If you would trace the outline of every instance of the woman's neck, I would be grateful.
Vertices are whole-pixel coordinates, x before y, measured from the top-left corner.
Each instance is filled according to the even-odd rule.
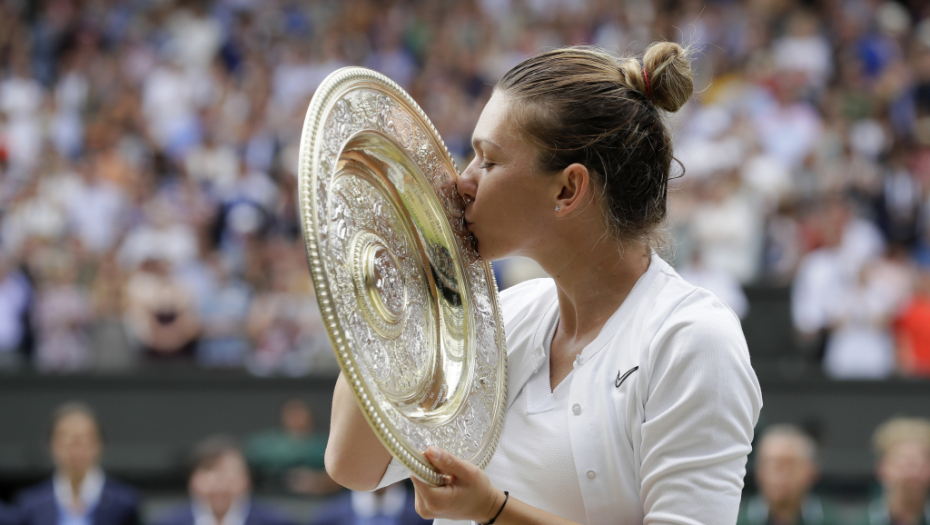
[[[586,342],[593,340],[610,317],[624,301],[636,283],[649,267],[651,251],[643,242],[628,243],[621,249],[618,243],[603,241],[590,248],[565,250],[551,260],[540,262],[546,272],[553,277],[558,289],[560,316],[558,329],[559,335],[569,341]]]

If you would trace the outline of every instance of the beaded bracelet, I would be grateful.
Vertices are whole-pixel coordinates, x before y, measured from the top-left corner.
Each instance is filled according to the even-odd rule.
[[[505,500],[501,507],[495,516],[486,524],[478,524],[481,525],[493,525],[498,517],[499,517],[501,513],[506,505],[508,500],[509,500],[509,493],[508,491],[504,491],[505,496]]]

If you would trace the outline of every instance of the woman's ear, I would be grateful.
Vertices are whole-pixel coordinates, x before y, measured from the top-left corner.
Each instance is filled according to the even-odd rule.
[[[556,205],[557,209],[556,213],[557,217],[565,217],[574,212],[582,209],[590,197],[591,187],[591,179],[589,170],[583,165],[579,163],[573,163],[562,170],[558,177],[561,184],[556,200]]]

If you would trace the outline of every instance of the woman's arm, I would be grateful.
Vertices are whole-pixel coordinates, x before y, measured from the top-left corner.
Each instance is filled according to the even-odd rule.
[[[640,494],[646,525],[659,524],[694,525],[731,524],[736,521],[745,472],[746,461],[762,402],[759,385],[751,366],[747,347],[736,316],[720,303],[689,305],[673,315],[655,337],[647,366],[648,380],[641,385],[645,405],[640,440]]]
[[[341,372],[334,390],[330,433],[325,454],[325,465],[327,471],[334,481],[350,489],[366,491],[376,488],[383,476],[392,457],[372,430],[360,409],[351,390]]]
[[[510,495],[505,504],[505,494],[500,490],[492,486],[486,473],[474,465],[436,447],[430,447],[424,454],[439,472],[450,475],[453,479],[449,484],[441,487],[434,487],[411,476],[416,492],[416,510],[423,518],[430,519],[440,518],[458,520],[470,520],[484,525],[497,515],[494,525],[577,525],[576,523],[530,505],[519,500],[517,495]]]

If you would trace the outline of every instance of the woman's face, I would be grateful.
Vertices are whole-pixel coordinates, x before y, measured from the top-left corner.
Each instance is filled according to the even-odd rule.
[[[473,134],[472,144],[475,151],[475,157],[463,172],[457,183],[457,188],[466,203],[465,224],[478,240],[478,251],[483,258],[492,260],[519,255],[532,257],[536,250],[543,247],[550,222],[555,220],[556,200],[561,190],[559,178],[541,173],[536,168],[536,149],[524,140],[511,115],[511,104],[506,94],[495,92],[482,112]]]

